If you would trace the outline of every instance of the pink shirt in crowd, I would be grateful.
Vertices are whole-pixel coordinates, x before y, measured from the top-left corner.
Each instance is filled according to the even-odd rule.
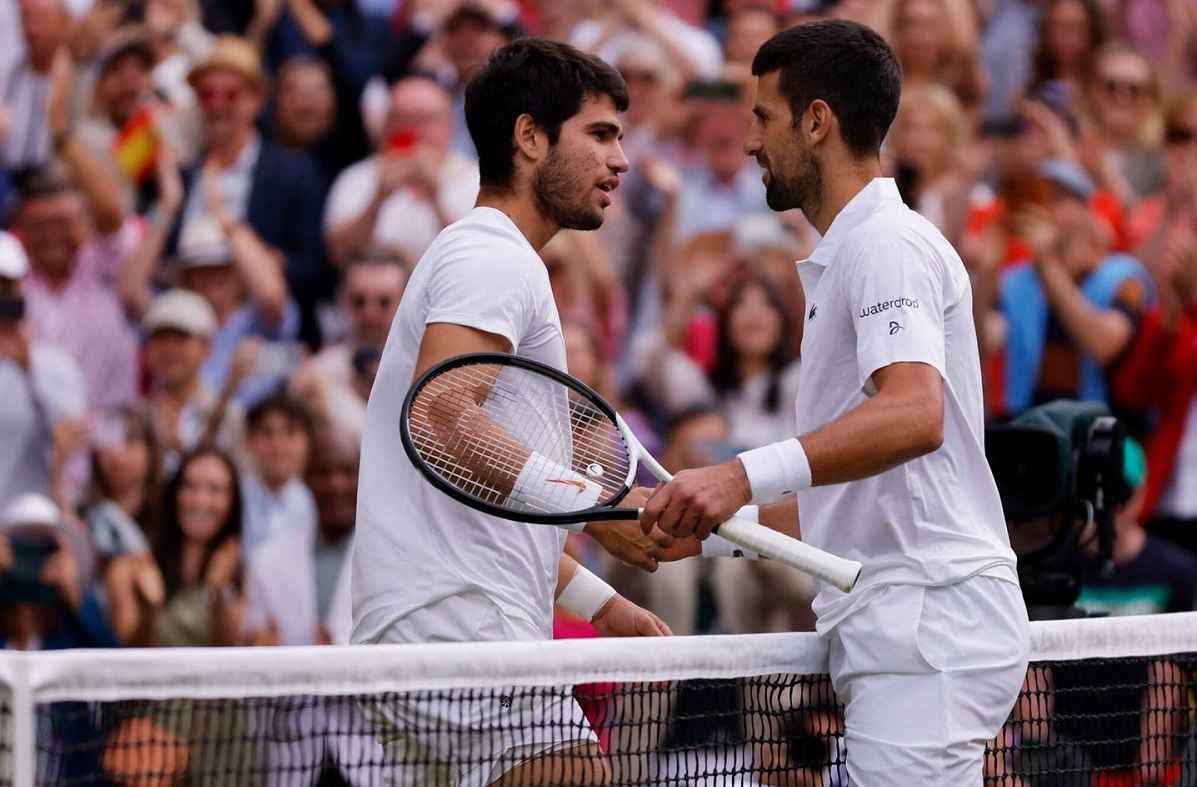
[[[79,250],[73,272],[65,287],[55,290],[32,268],[24,283],[28,321],[33,337],[41,342],[57,346],[71,355],[80,367],[87,385],[87,402],[91,408],[105,408],[136,399],[138,336],[127,320],[116,290],[117,276],[120,266],[140,240],[140,226],[137,220],[129,220],[117,231],[107,236],[97,237]]]

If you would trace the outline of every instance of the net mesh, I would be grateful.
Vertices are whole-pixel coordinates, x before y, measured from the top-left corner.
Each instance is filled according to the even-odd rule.
[[[324,649],[229,650],[218,656],[157,652],[158,667],[125,653],[54,663],[35,694],[33,783],[51,785],[447,785],[540,784],[841,786],[847,783],[843,709],[819,665],[818,641],[808,634],[625,642],[602,641]],[[1062,648],[1039,635],[1034,661],[1007,723],[985,750],[984,784],[994,787],[1197,785],[1197,747],[1194,736],[1197,649],[1135,640],[1136,629],[1126,630],[1122,647],[1111,647],[1112,620],[1096,628],[1074,625],[1064,631],[1082,635]],[[1177,619],[1197,646],[1197,616],[1158,616],[1158,628],[1175,627]],[[0,728],[0,754],[14,752],[11,738]]]
[[[408,429],[411,444],[427,468],[456,489],[481,501],[521,513],[558,514],[578,511],[577,499],[590,483],[598,486],[598,503],[606,502],[623,492],[630,467],[629,450],[616,424],[585,396],[554,379],[522,367],[485,363],[473,363],[452,367],[436,375],[418,389],[410,406]],[[540,455],[537,461],[528,462],[533,453]]]

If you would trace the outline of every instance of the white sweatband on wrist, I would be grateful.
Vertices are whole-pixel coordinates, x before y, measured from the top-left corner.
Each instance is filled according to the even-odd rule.
[[[726,557],[753,559],[758,559],[759,555],[755,551],[739,546],[716,534],[712,534],[701,543],[701,554],[703,558]],[[749,505],[741,508],[734,515],[738,518],[745,519],[755,522],[759,522],[759,507],[755,505]]]
[[[570,580],[557,597],[556,603],[581,618],[590,621],[598,612],[616,593],[612,587],[587,569],[579,564]]]
[[[785,494],[810,488],[812,484],[811,468],[804,449],[797,437],[737,454],[750,483],[752,503],[760,504],[774,501]]]
[[[522,469],[513,486],[510,499],[536,510],[555,512],[568,512],[584,510],[596,504],[603,490],[602,486],[534,451]],[[582,532],[586,522],[560,525],[565,529],[575,532]]]

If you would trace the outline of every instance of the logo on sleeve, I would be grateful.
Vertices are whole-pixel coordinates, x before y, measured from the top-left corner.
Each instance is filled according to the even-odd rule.
[[[877,315],[893,309],[902,309],[917,310],[921,307],[917,298],[908,298],[904,296],[898,297],[878,302],[871,306],[861,308],[859,312],[859,318],[864,318]]]
[[[895,321],[889,321],[889,335],[894,335],[904,328],[900,323]]]
[[[808,322],[814,319],[816,315],[817,309],[817,304],[812,304],[810,309],[808,313]]]

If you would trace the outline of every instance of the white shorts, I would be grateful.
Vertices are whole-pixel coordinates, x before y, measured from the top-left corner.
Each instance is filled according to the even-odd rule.
[[[824,635],[828,639],[830,672],[836,693],[845,706],[845,747],[849,783],[855,787],[918,785],[925,787],[981,787],[984,749],[1007,719],[1025,678],[1029,652],[1029,625],[1019,586],[1002,578],[980,576],[946,587],[896,585],[881,589],[875,597]]]
[[[597,752],[597,738],[569,686],[442,690],[382,698],[376,702],[363,704],[363,709],[386,753],[386,761],[394,767],[390,783],[407,787],[485,787],[522,763],[549,753],[590,746]],[[496,608],[493,614],[480,614],[477,600],[452,597],[413,612],[388,627],[377,641],[383,643],[463,641],[463,631],[476,641],[543,640],[543,634],[522,620],[503,616]]]

